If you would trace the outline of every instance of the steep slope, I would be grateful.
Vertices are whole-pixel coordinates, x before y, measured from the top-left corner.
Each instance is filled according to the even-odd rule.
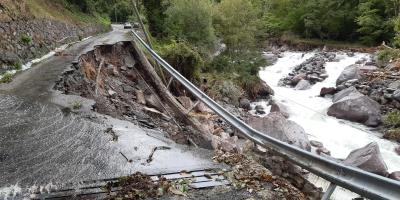
[[[0,74],[6,70],[13,69],[18,69],[20,65],[31,59],[41,56],[58,46],[92,35],[108,30],[109,25],[106,20],[98,16],[86,14],[79,11],[71,9],[64,1],[60,0],[53,1],[49,0],[0,0]]]

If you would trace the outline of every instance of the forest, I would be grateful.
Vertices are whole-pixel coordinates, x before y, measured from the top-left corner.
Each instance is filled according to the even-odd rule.
[[[271,38],[280,38],[286,36],[293,36],[305,39],[317,39],[321,41],[337,41],[346,44],[354,43],[369,46],[377,46],[383,43],[393,47],[400,47],[400,0],[134,0],[137,4],[144,22],[152,37],[154,48],[188,78],[195,82],[199,82],[201,76],[212,80],[215,77],[224,77],[232,87],[228,87],[240,94],[240,91],[246,91],[250,97],[255,95],[260,84],[257,74],[260,67],[265,66],[265,62],[260,54],[263,44]],[[72,9],[77,9],[87,13],[98,13],[109,16],[111,21],[135,21],[132,0],[58,0],[63,2]],[[225,48],[222,54],[216,54],[223,43]]]

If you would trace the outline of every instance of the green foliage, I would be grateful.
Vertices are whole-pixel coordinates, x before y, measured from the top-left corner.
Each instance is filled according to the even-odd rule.
[[[170,0],[170,5],[165,12],[166,17],[165,22],[165,28],[166,32],[170,38],[180,40],[185,40],[193,44],[198,47],[213,47],[216,39],[214,32],[214,29],[212,25],[212,5],[211,1],[207,0]]]
[[[393,111],[395,112],[391,112],[387,114],[384,118],[384,123],[386,126],[395,127],[400,127],[400,111]]]
[[[215,90],[216,90],[215,93],[221,95],[217,98],[221,98],[228,97],[232,103],[237,105],[239,102],[240,97],[242,97],[244,93],[244,92],[237,84],[230,80],[226,80],[228,81],[222,81],[222,83],[215,85],[214,91]]]
[[[218,35],[222,38],[224,43],[227,44],[228,50],[232,51],[250,47],[255,44],[255,37],[258,29],[257,29],[260,22],[258,14],[259,14],[260,10],[253,5],[252,1],[246,0],[223,0],[218,4],[216,6],[214,20],[214,24],[216,28]]]
[[[400,142],[400,128],[393,128],[395,129],[390,129],[386,131],[383,137],[390,140],[394,140]]]
[[[66,7],[73,12],[79,11],[89,15],[95,16],[99,19],[101,23],[107,24],[111,21],[116,22],[116,21],[121,22],[125,22],[131,17],[133,13],[132,0],[57,0],[62,3]],[[107,15],[107,19],[103,18]],[[104,17],[98,17],[99,15]]]
[[[385,0],[367,0],[361,2],[358,9],[360,14],[356,20],[359,27],[357,31],[361,34],[360,38],[362,42],[366,44],[373,45],[377,43],[394,37],[393,23],[387,16],[385,4]]]
[[[30,44],[32,41],[32,37],[26,34],[21,34],[20,38],[23,43],[26,44]]]
[[[21,70],[22,69],[22,65],[21,62],[17,62],[13,63],[13,68],[16,70]]]
[[[82,103],[78,101],[74,101],[72,104],[72,109],[77,110],[81,109],[82,107]]]
[[[223,77],[224,80],[231,80],[243,90],[247,93],[248,96],[252,98],[256,97],[260,89],[262,89],[262,82],[258,75],[259,69],[267,65],[266,60],[262,57],[260,53],[251,51],[245,51],[247,52],[237,53],[227,52],[215,58],[210,65],[206,70],[206,72],[212,72],[221,75],[218,77]]]
[[[8,72],[6,72],[2,77],[0,80],[0,83],[9,83],[11,82],[13,78],[13,74],[12,74]]]
[[[400,50],[398,49],[386,49],[379,51],[377,55],[378,64],[381,66],[385,66],[387,64],[392,60],[399,58],[400,58]]]
[[[112,22],[127,22],[129,18],[129,17],[133,15],[133,10],[132,3],[128,1],[117,1],[117,3],[113,5],[113,7],[109,12],[109,18],[110,18]]]
[[[167,5],[163,0],[144,0],[143,3],[145,11],[146,16],[149,23],[149,30],[153,37],[163,37],[165,33],[165,30],[164,25],[166,16],[164,12],[166,11]]]
[[[237,73],[241,75],[257,75],[260,68],[267,65],[266,60],[262,57],[260,53],[253,51],[246,51],[244,52],[227,52],[220,55],[215,58],[214,59],[211,64],[207,71],[216,71],[220,73],[225,72]]]
[[[178,41],[172,40],[170,43],[164,44],[156,46],[157,51],[159,52],[160,56],[167,60],[169,64],[170,64],[176,69],[184,76],[188,79],[192,81],[199,80],[199,74],[201,70],[204,65],[204,62],[202,58],[195,47],[184,41]]]
[[[263,17],[263,23],[265,31],[270,35],[277,36],[286,32],[291,32],[309,38],[317,38],[321,39],[353,41],[358,40],[370,45],[374,45],[384,41],[392,41],[394,34],[394,28],[393,18],[398,16],[400,4],[398,0],[305,0],[267,0],[269,10]]]
[[[394,46],[398,48],[400,47],[400,17],[396,17],[393,22],[394,26],[395,35],[393,43]]]

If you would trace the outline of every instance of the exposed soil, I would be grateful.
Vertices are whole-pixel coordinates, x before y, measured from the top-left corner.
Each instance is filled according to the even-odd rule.
[[[198,131],[175,117],[172,110],[155,91],[155,87],[147,79],[139,63],[132,54],[132,44],[128,42],[120,42],[113,45],[101,45],[81,56],[78,63],[64,73],[57,82],[55,88],[69,95],[78,95],[89,99],[93,99],[96,103],[93,109],[100,113],[124,120],[130,121],[147,128],[160,129],[168,133],[170,138],[181,144],[198,144]],[[260,199],[304,199],[308,198],[288,181],[272,175],[270,171],[254,160],[245,158],[241,153],[251,151],[253,146],[240,137],[232,127],[201,103],[195,106],[191,99],[185,96],[176,97],[182,106],[190,112],[188,116],[197,119],[203,128],[211,133],[211,144],[213,148],[222,150],[217,155],[216,160],[233,165],[234,169],[231,174],[226,174],[234,184],[234,188],[228,189],[226,193],[232,194],[237,199],[245,199],[249,198]],[[169,184],[165,185],[161,183],[153,184],[146,175],[135,174],[117,183],[123,188],[122,192],[108,198],[117,198],[121,196],[131,199],[157,198],[160,189],[176,195],[179,191],[169,189]],[[222,103],[231,113],[245,121],[249,114],[243,110],[231,105]],[[186,195],[191,199],[210,199],[198,197],[212,190],[200,191],[195,190]],[[213,193],[214,199],[224,199],[224,192]],[[169,198],[168,194],[162,198]]]
[[[140,67],[133,58],[131,54],[127,49],[131,49],[130,42],[121,42],[115,45],[105,45],[96,47],[96,49],[81,56],[78,64],[74,65],[71,69],[66,71],[56,85],[55,88],[69,95],[76,95],[95,100],[96,104],[93,109],[97,112],[121,119],[137,123],[141,126],[148,128],[159,128],[167,132],[172,139],[179,143],[188,144],[188,136],[190,132],[190,128],[183,125],[172,118],[171,111],[166,105],[163,105],[159,96],[155,94],[151,86],[147,84],[138,70]]]

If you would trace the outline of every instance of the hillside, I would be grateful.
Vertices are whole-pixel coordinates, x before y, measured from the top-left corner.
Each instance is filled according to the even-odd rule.
[[[107,25],[110,24],[108,18],[99,14],[94,15],[85,13],[74,7],[66,1],[62,0],[7,0],[0,0],[0,22],[4,22],[11,21],[17,19],[32,19],[32,17],[35,19],[48,19],[81,25],[93,23],[98,23]]]
[[[63,44],[78,40],[82,38],[108,30],[110,22],[107,17],[101,17],[101,15],[96,13],[85,13],[63,0],[0,0],[0,74],[6,70],[14,69],[19,69],[21,65],[32,59],[39,57],[47,53],[53,49]]]

